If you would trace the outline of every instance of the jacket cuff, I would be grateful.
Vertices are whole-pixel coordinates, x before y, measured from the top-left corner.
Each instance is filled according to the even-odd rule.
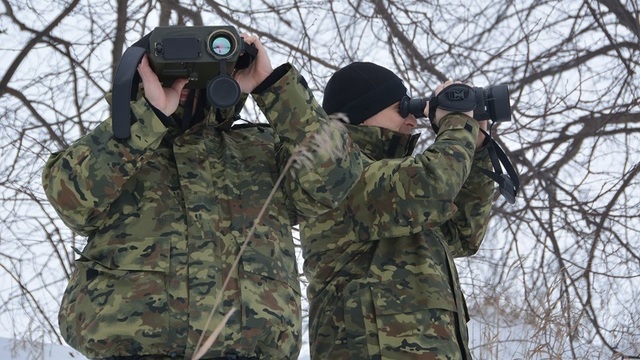
[[[452,113],[443,117],[440,123],[440,126],[436,138],[437,140],[446,141],[454,139],[459,142],[462,141],[463,146],[472,151],[469,155],[472,156],[476,149],[476,145],[479,128],[477,121],[466,115],[459,113]]]
[[[131,137],[128,141],[129,145],[135,148],[147,148],[153,144],[158,143],[166,133],[168,129],[154,112],[150,104],[143,98],[131,103],[131,109],[137,120],[131,126]]]
[[[252,94],[260,95],[278,81],[289,71],[292,66],[289,64],[283,64],[278,67],[272,71],[270,75],[252,91]]]
[[[460,129],[464,129],[473,134],[474,138],[477,138],[479,130],[479,126],[476,120],[466,115],[459,113],[450,113],[443,117],[441,121],[440,120],[438,135],[439,135],[448,130]]]
[[[177,127],[177,123],[171,117],[166,115],[161,111],[151,104],[145,96],[144,98],[147,103],[149,107],[163,124],[168,128],[173,127]]]
[[[309,132],[316,131],[322,122],[317,119],[327,120],[327,115],[317,102],[308,88],[305,80],[293,66],[286,64],[280,68],[288,71],[260,95],[253,94],[253,98],[269,122],[283,141],[290,141],[296,144],[301,143]]]

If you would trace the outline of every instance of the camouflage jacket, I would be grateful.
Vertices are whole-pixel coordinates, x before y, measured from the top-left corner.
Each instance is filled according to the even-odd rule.
[[[485,233],[494,192],[494,183],[471,164],[491,169],[487,149],[475,154],[475,141],[478,131],[478,124],[466,116],[454,114],[443,118],[436,141],[422,153],[411,157],[413,138],[376,127],[348,126],[352,139],[362,150],[365,169],[361,178],[345,201],[338,208],[300,225],[304,260],[304,271],[309,283],[307,291],[310,305],[309,332],[312,359],[366,359],[459,358],[462,351],[469,359],[466,308],[453,257],[472,255],[477,251]],[[440,345],[422,344],[417,339],[440,336],[451,343],[449,349],[439,349]],[[454,338],[446,332],[458,332]],[[461,345],[454,339],[462,339]]]
[[[283,75],[263,92],[252,96],[271,125],[232,127],[217,122],[211,110],[204,120],[182,134],[164,125],[143,98],[130,104],[137,121],[132,124],[132,137],[125,142],[113,139],[109,118],[67,149],[51,156],[44,169],[43,182],[48,198],[64,222],[73,230],[88,237],[87,245],[81,250],[61,304],[59,319],[61,333],[69,344],[91,358],[151,354],[190,359],[202,331],[209,333],[234,306],[236,310],[204,359],[228,354],[283,359],[297,359],[301,343],[300,291],[291,227],[301,219],[318,215],[336,206],[347,194],[359,177],[362,169],[359,153],[343,127],[327,127],[327,146],[337,148],[338,158],[321,151],[312,153],[310,169],[296,167],[287,172],[281,185],[276,190],[222,297],[222,301],[208,328],[205,323],[243,242],[296,145],[329,123],[328,117],[314,99],[301,75],[289,65],[284,65]]]

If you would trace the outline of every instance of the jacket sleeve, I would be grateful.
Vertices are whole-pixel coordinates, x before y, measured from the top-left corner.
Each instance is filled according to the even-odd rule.
[[[157,148],[168,129],[155,114],[143,97],[130,105],[136,120],[131,126],[131,138],[121,141],[117,140],[113,137],[111,117],[104,121],[88,134],[78,140],[65,150],[54,153],[50,156],[43,170],[42,181],[46,196],[65,224],[75,231],[83,235],[88,235],[103,223],[110,205],[120,196],[123,184],[140,169],[152,152]]]
[[[431,228],[437,227],[452,219],[458,208],[454,202],[458,196],[470,173],[474,156],[476,139],[479,130],[477,122],[468,116],[460,114],[450,114],[441,120],[439,132],[434,143],[421,154],[400,159],[388,159],[372,162],[366,166],[358,190],[353,192],[349,197],[347,213],[355,214],[357,224],[353,226],[364,227],[362,231],[366,232],[369,240],[376,240],[410,235]]]
[[[335,208],[347,195],[362,174],[362,166],[359,149],[352,142],[346,129],[337,120],[331,120],[317,102],[308,88],[304,79],[292,65],[286,64],[276,70],[286,70],[282,76],[264,91],[252,96],[274,129],[279,140],[277,146],[280,159],[281,172],[290,156],[296,156],[297,164],[286,173],[283,182],[284,189],[294,206],[297,214],[303,218],[313,217]],[[322,141],[316,146],[310,146],[309,140],[315,135]],[[307,155],[295,152],[301,145]]]
[[[493,180],[481,172],[480,168],[492,170],[487,148],[475,154],[471,172],[454,202],[458,210],[451,219],[441,226],[444,238],[448,240],[450,249],[455,257],[470,256],[477,252],[485,235],[490,217],[490,213],[495,193],[495,185]]]

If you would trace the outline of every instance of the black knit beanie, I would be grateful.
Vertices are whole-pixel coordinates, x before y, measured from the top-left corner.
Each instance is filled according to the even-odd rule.
[[[400,78],[391,71],[381,66],[368,62],[355,62],[340,69],[331,77],[326,86],[322,105],[327,114],[332,114],[341,112],[346,114],[351,124],[357,125],[400,100],[406,95],[407,91]]]

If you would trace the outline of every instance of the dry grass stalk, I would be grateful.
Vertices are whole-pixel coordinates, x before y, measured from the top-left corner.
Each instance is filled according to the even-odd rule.
[[[212,333],[203,344],[201,348],[199,346],[202,340],[202,336],[200,337],[198,345],[196,348],[196,351],[192,359],[197,360],[201,359],[211,347],[224,327],[231,316],[237,309],[233,306],[225,316],[220,324],[216,327]],[[208,320],[207,326],[209,322]]]
[[[330,121],[321,127],[318,131],[305,139],[305,141],[296,147],[279,176],[253,224],[246,236],[240,249],[222,286],[222,290],[218,292],[216,299],[205,324],[205,329],[209,328],[212,319],[222,301],[223,294],[233,274],[238,266],[242,255],[250,241],[267,208],[285,176],[294,165],[297,169],[301,166],[307,169],[312,169],[312,161],[313,154],[322,153],[327,155],[334,160],[341,155],[339,151],[332,146],[325,146],[331,143],[331,137],[332,129],[345,127],[338,121]],[[202,358],[211,347],[231,316],[238,309],[232,308],[225,316],[222,321],[207,338],[203,343],[205,331],[203,331],[196,346],[192,360],[198,360]]]

